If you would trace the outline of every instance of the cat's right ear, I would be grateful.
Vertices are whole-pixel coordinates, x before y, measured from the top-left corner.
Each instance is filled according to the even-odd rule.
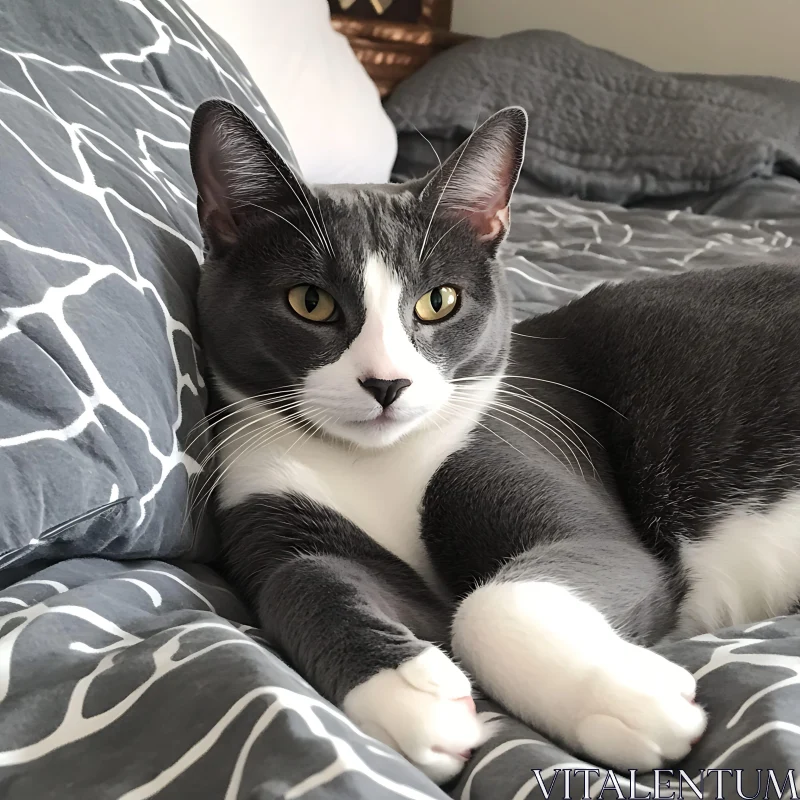
[[[213,252],[221,253],[237,242],[244,224],[252,216],[265,213],[273,216],[301,202],[305,190],[291,169],[244,112],[229,102],[214,99],[204,102],[197,109],[192,120],[190,140],[190,161],[198,193],[197,208],[200,225]]]

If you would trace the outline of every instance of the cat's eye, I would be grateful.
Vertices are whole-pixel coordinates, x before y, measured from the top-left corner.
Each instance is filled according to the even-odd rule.
[[[292,288],[288,294],[288,301],[291,307],[297,314],[305,319],[315,322],[325,322],[330,321],[336,310],[336,305],[333,297],[322,289],[311,285],[300,285]]]
[[[457,309],[458,293],[455,288],[447,286],[439,286],[430,291],[417,301],[415,308],[416,315],[422,322],[437,322],[449,316]]]

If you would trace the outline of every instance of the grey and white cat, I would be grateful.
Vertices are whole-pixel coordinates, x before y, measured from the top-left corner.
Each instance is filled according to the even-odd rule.
[[[267,635],[310,682],[367,732],[391,745],[439,783],[454,777],[489,731],[475,713],[471,681],[523,720],[590,758],[616,768],[653,769],[684,757],[707,725],[690,673],[646,648],[669,634],[685,636],[787,612],[800,591],[800,273],[790,268],[742,268],[598,288],[564,308],[518,325],[512,335],[509,296],[494,256],[509,226],[509,202],[522,162],[527,121],[523,110],[511,107],[493,116],[427,179],[401,185],[312,187],[303,184],[241,111],[222,101],[208,101],[195,113],[190,148],[207,253],[199,294],[200,322],[216,388],[226,406],[220,415],[217,505],[228,573],[251,601]]]

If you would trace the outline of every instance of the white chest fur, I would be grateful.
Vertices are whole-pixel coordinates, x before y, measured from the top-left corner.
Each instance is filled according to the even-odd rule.
[[[689,588],[681,610],[677,632],[683,635],[693,635],[725,626],[746,624],[788,612],[800,595],[800,490],[789,494],[778,502],[762,510],[745,506],[732,509],[719,520],[702,540],[685,544],[681,550],[681,558],[689,578]]]
[[[465,445],[477,414],[455,414],[437,425],[428,425],[387,448],[371,450],[316,437],[301,436],[298,430],[287,425],[276,429],[280,418],[251,410],[238,415],[234,428],[220,434],[225,443],[220,449],[219,470],[224,472],[219,485],[221,506],[232,507],[257,494],[300,494],[337,512],[351,521],[374,540],[407,563],[431,585],[437,585],[435,574],[420,536],[420,509],[425,490],[432,476],[447,457]]]

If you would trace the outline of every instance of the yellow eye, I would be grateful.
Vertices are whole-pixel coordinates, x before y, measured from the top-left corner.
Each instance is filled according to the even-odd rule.
[[[419,299],[415,306],[416,315],[422,322],[433,322],[442,320],[451,314],[456,309],[458,294],[456,289],[446,286],[441,286],[432,290]]]
[[[288,300],[291,307],[298,315],[308,320],[316,322],[325,322],[331,319],[336,308],[334,299],[325,291],[317,287],[309,285],[300,285],[292,288],[288,294]]]

